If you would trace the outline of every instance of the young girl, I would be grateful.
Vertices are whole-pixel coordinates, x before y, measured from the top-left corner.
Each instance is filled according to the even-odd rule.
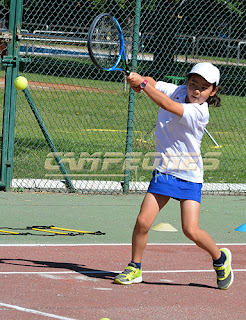
[[[199,246],[210,254],[213,260],[213,265],[217,275],[218,288],[226,289],[233,283],[233,273],[231,267],[231,253],[227,248],[219,249],[208,233],[199,227],[199,217],[203,176],[203,165],[200,150],[201,140],[206,126],[209,120],[208,105],[220,106],[220,99],[217,95],[220,73],[217,67],[209,63],[197,63],[188,74],[187,85],[179,86],[163,82],[156,82],[152,77],[143,77],[133,72],[128,76],[127,80],[135,92],[144,91],[159,107],[156,128],[156,152],[159,156],[153,162],[158,164],[141,207],[132,236],[132,260],[123,272],[115,277],[114,283],[121,284],[129,284],[142,282],[142,271],[141,264],[143,253],[147,243],[149,230],[160,210],[166,205],[171,197],[180,201],[182,228],[185,235]]]

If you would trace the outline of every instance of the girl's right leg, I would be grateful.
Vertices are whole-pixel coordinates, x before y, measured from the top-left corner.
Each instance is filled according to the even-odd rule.
[[[136,264],[141,263],[144,250],[148,240],[148,232],[158,213],[164,206],[168,201],[170,197],[159,195],[157,194],[147,193],[145,197],[141,206],[140,212],[137,219],[133,233],[132,240],[132,262],[128,265],[124,271],[115,277],[114,283],[121,284],[129,284],[142,282],[142,273],[141,266]]]
[[[160,210],[166,205],[170,198],[170,197],[162,195],[157,194],[147,193],[142,203],[139,215],[138,215],[136,223],[134,229],[132,239],[132,261],[139,264],[142,260],[143,253],[148,241],[148,233],[150,229]]]

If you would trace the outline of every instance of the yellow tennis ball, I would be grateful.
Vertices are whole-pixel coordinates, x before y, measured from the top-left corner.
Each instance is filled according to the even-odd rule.
[[[28,83],[27,79],[25,78],[26,77],[20,76],[16,78],[14,82],[15,87],[17,87],[15,88],[19,90],[23,90],[27,87]]]
[[[111,320],[108,318],[102,318],[99,320]]]

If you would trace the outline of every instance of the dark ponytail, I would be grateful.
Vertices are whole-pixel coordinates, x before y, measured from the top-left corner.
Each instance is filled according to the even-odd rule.
[[[207,102],[209,106],[214,107],[220,107],[221,105],[221,100],[217,93],[213,96],[211,96],[207,99],[206,103]]]
[[[206,102],[207,102],[209,106],[214,107],[220,107],[221,105],[221,100],[218,94],[216,92],[214,96],[210,96],[207,100]],[[216,84],[214,82],[213,86],[213,90],[217,89],[216,88]]]

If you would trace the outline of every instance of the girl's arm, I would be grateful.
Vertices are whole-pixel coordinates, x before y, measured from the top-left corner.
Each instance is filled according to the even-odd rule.
[[[150,77],[143,77],[136,73],[132,73],[127,77],[127,81],[136,92],[138,92],[141,90],[137,90],[142,82],[145,80],[149,80],[144,90],[146,93],[151,99],[154,102],[160,107],[181,117],[183,116],[184,109],[182,104],[174,101],[168,97],[168,96],[156,89],[155,88],[157,82],[152,78]]]
[[[152,85],[155,89],[157,82],[158,81],[156,81],[151,77],[144,77],[144,79],[146,79],[150,85]]]

